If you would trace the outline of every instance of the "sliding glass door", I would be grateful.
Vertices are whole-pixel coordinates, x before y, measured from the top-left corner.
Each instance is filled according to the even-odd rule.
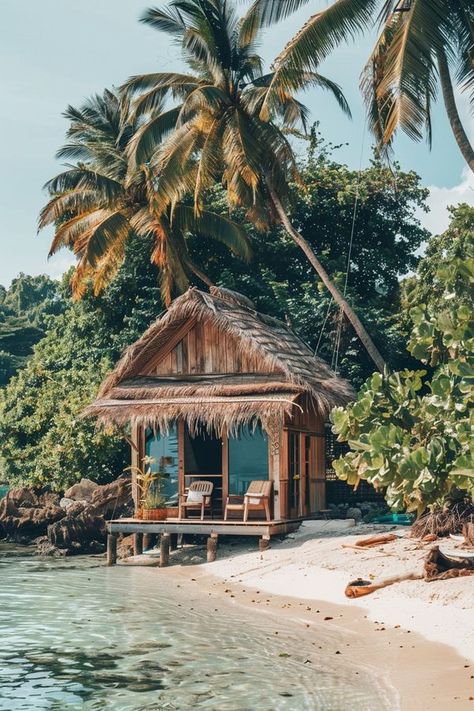
[[[228,442],[228,494],[241,495],[245,494],[251,481],[256,480],[267,480],[269,475],[268,464],[268,438],[260,426],[254,430],[246,426],[241,426],[236,437],[229,437]]]
[[[177,426],[174,422],[169,428],[167,432],[156,432],[149,428],[145,431],[145,455],[150,458],[150,465],[151,472],[160,472],[160,478],[158,484],[160,493],[165,497],[167,507],[171,508],[178,506],[179,474],[178,435],[178,430]]]

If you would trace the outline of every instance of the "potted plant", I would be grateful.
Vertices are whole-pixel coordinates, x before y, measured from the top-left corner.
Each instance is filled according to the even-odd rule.
[[[160,491],[160,482],[163,476],[160,472],[155,473],[151,471],[151,466],[155,461],[152,457],[145,456],[142,460],[142,467],[129,466],[123,471],[130,471],[136,474],[136,479],[139,492],[139,498],[135,512],[135,517],[139,519],[150,520],[161,520],[165,519],[167,514],[165,500]]]
[[[163,520],[167,518],[166,498],[161,494],[159,486],[159,479],[155,478],[149,488],[146,496],[143,500],[143,520]]]

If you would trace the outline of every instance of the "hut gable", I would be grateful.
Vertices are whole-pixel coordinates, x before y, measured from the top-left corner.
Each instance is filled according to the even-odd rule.
[[[154,357],[142,368],[140,375],[147,376],[197,374],[269,373],[278,372],[283,373],[272,360],[261,355],[242,347],[239,339],[221,326],[214,325],[210,319],[197,320],[191,319],[187,323],[189,329],[175,346],[166,347]]]
[[[184,417],[190,426],[203,421],[219,430],[259,419],[264,425],[276,417],[280,421],[300,407],[299,400],[312,404],[312,409],[324,417],[334,405],[344,404],[353,396],[349,384],[334,373],[325,362],[314,356],[309,348],[279,320],[259,313],[250,299],[225,289],[212,287],[209,294],[193,288],[175,300],[170,307],[143,335],[139,340],[125,351],[120,361],[101,387],[97,400],[85,412],[106,422],[124,423],[129,420],[163,426],[176,417]]]

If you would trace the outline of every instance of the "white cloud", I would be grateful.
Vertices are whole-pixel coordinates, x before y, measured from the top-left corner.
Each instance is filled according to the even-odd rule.
[[[449,188],[445,187],[429,186],[430,194],[427,202],[430,212],[426,213],[420,211],[418,216],[423,226],[434,234],[440,234],[448,227],[449,221],[449,216],[448,207],[457,205],[461,203],[466,203],[474,207],[474,174],[470,169],[466,167],[462,174],[462,178],[459,184]]]

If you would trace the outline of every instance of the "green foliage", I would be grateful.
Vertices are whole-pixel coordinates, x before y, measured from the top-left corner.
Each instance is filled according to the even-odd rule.
[[[95,429],[95,422],[81,418],[82,409],[95,397],[99,385],[125,346],[134,341],[162,310],[157,270],[146,259],[150,244],[136,238],[129,246],[125,263],[107,291],[96,299],[90,293],[79,303],[72,303],[69,293],[69,277],[65,278],[61,288],[67,307],[65,313],[56,318],[47,334],[34,348],[34,353],[27,364],[3,391],[0,403],[1,478],[16,483],[47,485],[56,490],[61,490],[85,476],[97,481],[106,481],[119,475],[129,460],[129,447],[120,436]]]
[[[414,172],[405,173],[395,164],[390,171],[375,157],[370,167],[362,172],[359,183],[359,197],[346,298],[358,314],[384,358],[393,369],[415,366],[416,361],[406,352],[406,339],[410,329],[399,317],[401,297],[399,277],[416,268],[418,261],[416,252],[429,235],[419,224],[416,212],[424,207],[426,193]],[[264,235],[249,226],[248,231],[252,236],[255,256],[250,265],[244,265],[208,241],[191,239],[190,248],[197,261],[202,264],[213,281],[246,294],[254,300],[260,310],[284,319],[326,361],[334,364],[339,320],[339,312],[330,295],[319,283],[316,275],[298,248],[283,230],[275,228]],[[317,251],[325,268],[341,290],[343,290],[358,174],[333,160],[334,147],[326,146],[314,131],[308,161],[300,167],[303,185],[293,186],[295,206],[291,218],[303,236]],[[358,388],[373,370],[373,364],[347,320],[343,318],[337,369]],[[206,196],[206,202],[215,211],[227,211],[225,196],[216,188]],[[233,219],[244,219],[243,214],[236,211]]]
[[[374,374],[360,390],[357,400],[346,409],[338,408],[332,412],[333,429],[341,441],[348,441],[352,451],[335,462],[334,466],[339,477],[354,485],[362,478],[378,487],[386,488],[387,501],[393,508],[422,511],[429,506],[438,506],[462,493],[474,496],[474,490],[474,209],[463,205],[452,212],[452,221],[448,230],[442,235],[433,239],[420,266],[417,280],[411,280],[408,296],[409,313],[412,320],[412,330],[408,345],[411,354],[435,370],[403,371],[384,375]]]
[[[0,387],[7,384],[11,377],[24,365],[31,354],[34,346],[42,338],[52,319],[64,309],[64,302],[60,297],[57,283],[45,276],[37,276],[33,277],[22,274],[14,280],[8,290],[0,286]]]
[[[162,310],[157,269],[149,261],[152,239],[135,237],[128,245],[123,266],[106,290],[95,296],[88,290],[81,302],[71,303],[67,278],[55,292],[67,313],[52,320],[49,332],[36,347],[33,358],[5,390],[0,418],[3,464],[0,477],[27,483],[49,483],[58,490],[84,476],[104,480],[120,474],[129,461],[129,448],[118,438],[95,432],[95,424],[80,418],[81,409],[94,398],[99,382],[119,356],[123,348],[137,339]],[[392,176],[377,160],[361,175],[360,198],[348,294],[393,367],[410,363],[410,356],[402,351],[403,334],[394,319],[400,299],[398,276],[417,265],[414,253],[426,235],[413,215],[425,196],[416,176],[396,169]],[[256,301],[259,309],[285,319],[314,348],[317,342],[330,304],[330,297],[315,288],[316,276],[295,244],[276,228],[265,235],[253,231],[255,259],[246,265],[223,245],[197,235],[189,239],[189,248],[195,261],[203,266],[214,282],[243,292]],[[326,267],[342,284],[358,174],[334,162],[321,144],[317,155],[302,169],[306,190],[295,189],[297,200],[293,216],[305,237],[319,246]],[[371,370],[371,363],[349,326],[344,322],[339,359],[341,372],[350,376],[357,385]],[[337,325],[336,311],[332,305],[318,351],[331,362]],[[225,197],[218,188],[208,194],[208,202],[215,213],[227,213]],[[244,221],[243,215],[237,211],[232,217]]]

